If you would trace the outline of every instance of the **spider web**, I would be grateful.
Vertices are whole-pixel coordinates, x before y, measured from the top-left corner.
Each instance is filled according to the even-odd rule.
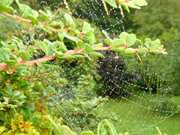
[[[105,101],[103,106],[97,107],[98,111],[97,115],[101,115],[101,117],[107,117],[113,120],[117,127],[119,127],[122,129],[117,129],[121,132],[128,132],[131,134],[144,134],[150,131],[149,134],[156,133],[156,128],[160,124],[164,122],[178,113],[172,109],[170,104],[170,109],[168,108],[162,109],[167,106],[163,102],[163,100],[168,100],[171,98],[164,94],[153,94],[146,91],[148,88],[130,82],[125,80],[122,80],[125,85],[126,83],[128,87],[126,91],[130,95],[127,97],[120,97],[122,98],[117,100],[111,101]],[[102,4],[100,0],[93,0],[85,1],[87,0],[82,0],[80,5],[78,4],[70,5],[72,14],[77,17],[89,19],[90,21],[94,23],[101,28],[101,29],[111,33],[112,36],[118,32],[125,31],[124,20],[116,10],[110,10],[110,16],[107,16]],[[61,103],[65,101],[71,103],[73,102],[73,98],[64,99],[70,94],[67,91],[71,91],[72,87],[68,87],[63,91],[66,91],[65,93],[61,93],[57,96],[51,97],[50,101],[54,108],[56,108],[57,112],[63,110],[64,115],[67,115],[69,113],[63,108],[59,109]],[[124,109],[122,114],[120,114],[117,108],[111,107],[111,103],[113,104],[115,102],[118,108],[121,105],[129,109]],[[166,85],[158,88],[159,89],[163,89],[163,91],[170,91],[172,88]],[[110,82],[116,87],[122,89],[120,85],[113,82]],[[131,91],[129,88],[137,88],[142,90]],[[131,70],[130,72],[135,73],[138,71],[136,70]],[[73,82],[75,81],[73,78],[68,80]],[[159,107],[157,104],[162,102],[162,105],[161,103]],[[153,71],[157,74],[158,74],[158,71]],[[112,117],[117,116],[117,119]],[[116,108],[116,111],[112,110]],[[124,108],[120,108],[120,110]],[[80,112],[83,110],[79,110]],[[120,126],[116,125],[120,124]],[[147,65],[150,66],[152,65]]]
[[[124,89],[127,94],[128,92],[129,97],[121,97],[121,98],[118,102],[117,107],[120,107],[119,111],[114,111],[112,110],[117,108],[112,108],[109,106],[109,102],[106,108],[105,106],[106,109],[111,108],[111,109],[106,111],[113,114],[115,112],[117,116],[121,119],[117,119],[122,122],[117,122],[120,126],[117,127],[122,128],[120,131],[128,132],[131,134],[155,134],[157,127],[173,117],[178,113],[178,110],[174,110],[173,108],[173,104],[170,104],[169,103],[169,102],[171,98],[171,97],[165,94],[169,91],[172,91],[172,87],[167,83],[162,83],[163,82],[163,80],[161,80],[160,72],[156,70],[152,71],[155,72],[151,74],[152,70],[150,70],[146,73],[149,75],[154,74],[154,75],[159,77],[160,81],[156,83],[161,83],[162,84],[158,84],[157,92],[158,91],[162,91],[158,94],[159,93],[152,93],[153,88],[148,88],[148,87],[135,84],[127,80],[120,80],[129,87],[131,88],[123,87],[117,83],[113,82],[113,78],[112,80],[108,80],[116,87],[119,87],[119,89]],[[123,111],[121,107],[119,105],[122,105],[126,103],[131,103],[124,106],[127,107],[126,111]],[[131,71],[132,73],[136,73],[138,72],[134,69],[138,69],[139,64],[138,66],[133,66],[135,67]],[[153,69],[153,65],[148,63],[148,67]],[[132,88],[139,88],[134,91],[133,91],[129,89],[134,89]],[[101,113],[102,116],[105,112],[103,109]],[[120,114],[121,110],[125,115]],[[142,69],[145,69],[144,65]],[[167,57],[171,57],[171,54],[170,56]],[[116,76],[115,73],[114,76]],[[124,72],[126,71],[121,71]],[[122,130],[125,129],[127,130]]]
[[[69,125],[74,129],[80,132],[80,130],[97,128],[94,124],[92,128],[88,123],[90,120],[86,123],[81,120],[91,119],[95,119],[97,118],[91,117],[91,113],[97,115],[97,117],[102,119],[105,118],[112,120],[117,127],[120,132],[127,132],[130,134],[143,134],[147,132],[151,135],[157,133],[156,128],[167,120],[170,119],[178,113],[178,111],[171,108],[171,103],[166,109],[166,103],[169,103],[170,97],[162,94],[153,94],[148,91],[143,91],[150,88],[143,87],[139,85],[132,83],[126,80],[123,80],[123,83],[127,84],[126,88],[122,87],[128,92],[129,97],[123,97],[116,99],[110,99],[103,101],[95,107],[86,108],[80,104],[81,102],[76,103],[77,101],[76,96],[81,94],[82,91],[89,94],[92,94],[92,96],[98,96],[93,94],[93,90],[87,87],[91,85],[91,80],[86,84],[87,88],[83,88],[83,90],[77,91],[78,88],[74,86],[76,82],[81,79],[85,79],[80,72],[79,79],[71,77],[68,79],[72,83],[67,87],[62,88],[59,93],[49,98],[49,104],[51,108],[55,108],[52,110],[56,110],[54,113],[58,114],[65,119],[65,123],[69,124],[69,122],[74,122],[78,125],[85,124],[82,129],[78,129],[73,125]],[[85,96],[83,102],[90,102],[95,99],[89,95],[87,99]],[[163,86],[158,89],[162,89],[169,92],[171,88],[161,85]],[[68,69],[60,74],[61,78],[65,74],[67,74],[68,70],[72,70],[67,68]],[[120,85],[113,82],[114,87],[118,87],[121,89]],[[132,91],[133,88],[139,88]],[[137,72],[132,70],[131,70],[131,72]],[[138,90],[141,88],[143,90]]]

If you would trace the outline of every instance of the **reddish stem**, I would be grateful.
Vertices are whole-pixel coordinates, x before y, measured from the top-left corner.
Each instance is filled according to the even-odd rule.
[[[16,64],[19,65],[24,65],[31,66],[45,62],[52,60],[53,60],[57,57],[53,56],[44,56],[44,57],[37,59],[29,61],[21,61]],[[71,55],[75,54],[79,54],[83,53],[84,49],[76,49],[74,50],[69,50],[66,52],[65,53],[65,54],[69,54]],[[7,71],[9,67],[8,66],[8,65],[4,63],[0,63],[0,71]],[[98,47],[93,50],[100,51],[104,51],[111,50],[111,47],[107,46],[108,47]],[[137,51],[138,53],[138,49],[134,49],[136,53]],[[124,48],[125,48],[125,46],[121,46]]]

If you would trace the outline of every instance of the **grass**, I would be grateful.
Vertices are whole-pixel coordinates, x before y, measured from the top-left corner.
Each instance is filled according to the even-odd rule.
[[[102,106],[98,108],[97,115],[109,118],[113,119],[112,120],[119,132],[127,132],[131,135],[153,135],[158,134],[157,129],[156,130],[157,126],[161,131],[162,133],[166,133],[169,135],[177,135],[180,131],[180,114],[171,115],[171,116],[164,115],[157,113],[148,110],[150,106],[149,106],[142,100],[132,99],[128,100],[124,99],[126,100],[109,100]],[[180,105],[180,97],[173,97],[172,100],[176,102],[176,103]],[[144,98],[148,99],[149,97],[150,96],[144,96]],[[152,98],[154,98],[155,97],[150,97]]]

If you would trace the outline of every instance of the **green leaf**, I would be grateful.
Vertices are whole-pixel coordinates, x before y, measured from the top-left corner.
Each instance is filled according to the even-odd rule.
[[[93,46],[87,43],[81,42],[82,43],[78,43],[78,48],[80,48],[84,49],[84,50],[87,54],[94,51],[93,47],[91,47]]]
[[[118,47],[120,48],[112,48],[113,51],[120,52],[120,53],[124,52],[126,48],[122,47]]]
[[[65,40],[63,39],[66,38],[77,43],[78,42],[81,40],[76,36],[73,36],[68,33],[64,32],[60,32],[59,31],[58,36],[61,41]]]
[[[75,27],[75,23],[71,15],[70,15],[66,13],[64,14],[65,24],[68,24],[66,25],[70,26],[74,28]]]
[[[13,8],[11,7],[0,4],[0,12],[12,12],[13,10]]]
[[[68,51],[67,50],[67,48],[64,43],[65,42],[60,42],[58,41],[56,42],[57,46],[57,51],[64,52]]]
[[[96,41],[95,35],[94,32],[90,32],[86,33],[86,35],[85,39],[87,39],[90,44],[94,44]]]
[[[58,20],[59,21],[54,21],[49,24],[52,28],[53,27],[64,28],[64,23],[62,21]]]
[[[11,55],[11,51],[7,48],[0,48],[0,62],[3,62],[9,60]]]
[[[106,2],[111,6],[114,8],[117,8],[117,5],[115,0],[105,0],[105,2]]]
[[[159,39],[153,40],[149,39],[151,38],[147,38],[145,39],[144,48],[145,46],[148,50],[148,52],[156,53],[167,54],[166,50],[165,50],[163,45],[162,45],[160,40]]]
[[[49,15],[45,12],[41,10],[39,10],[39,19],[43,21],[47,21],[51,19],[50,18]]]
[[[55,54],[56,49],[54,49],[58,46],[55,45],[55,41],[54,43],[49,41],[50,40],[45,39],[44,40],[39,42],[38,44],[40,45],[40,50],[41,48],[43,52],[47,55],[51,55]]]
[[[64,32],[60,32],[59,31],[58,36],[61,42],[62,40],[63,42],[65,35],[65,33]]]
[[[102,121],[98,124],[97,135],[118,135],[117,131],[116,130],[112,124],[112,122],[111,124],[108,120],[104,120]]]
[[[9,67],[13,68],[17,63],[17,61],[15,60],[7,60],[6,63]]]
[[[64,37],[65,37],[70,40],[76,42],[76,43],[80,41],[80,39],[76,36],[72,36],[67,33],[64,33]]]
[[[104,43],[108,45],[112,45],[113,41],[114,40],[107,38],[109,39],[105,39],[104,42]]]
[[[0,12],[12,12],[13,10],[13,8],[9,6],[13,3],[13,0],[1,0],[0,3]]]
[[[128,46],[131,46],[135,44],[137,39],[136,40],[136,35],[134,34],[129,34],[126,39],[127,41]]]
[[[140,47],[142,48],[139,48],[139,53],[142,54],[146,54],[148,51],[148,49],[144,47]]]
[[[39,13],[35,10],[34,10],[29,6],[25,4],[22,4],[18,1],[20,0],[16,0],[16,2],[20,11],[22,15],[22,17],[24,17],[30,19],[34,22],[36,22],[39,15]]]
[[[94,32],[94,30],[89,23],[85,22],[84,21],[82,31],[83,33]]]
[[[148,4],[146,0],[131,0],[135,5],[140,6],[147,6],[147,4]]]
[[[13,2],[13,0],[1,0],[0,3],[0,5],[10,6]]]
[[[106,39],[105,42],[105,43],[112,46],[113,47],[117,47],[123,45],[127,45],[129,47],[133,45],[135,45],[135,44],[137,40],[137,39],[135,34],[129,34],[125,32],[122,32],[119,36],[119,38],[110,39]]]
[[[125,53],[129,55],[131,55],[135,54],[135,52],[133,48],[127,48],[126,50],[125,48]]]
[[[127,3],[122,4],[119,6],[122,6],[129,14],[130,10]]]
[[[111,44],[113,47],[124,45],[126,44],[126,40],[123,38],[117,38],[119,39],[114,39]]]
[[[59,59],[63,59],[70,60],[82,58],[83,57],[79,55],[75,56],[77,55],[67,54],[62,54],[58,56]]]
[[[97,58],[103,58],[104,57],[102,53],[98,52],[93,51],[95,52],[91,52],[88,54],[92,57],[96,59]]]
[[[68,127],[64,125],[60,125],[60,123],[56,123],[51,117],[52,116],[48,116],[48,119],[54,128],[55,130],[55,134],[60,135],[78,135],[74,132]]]
[[[146,6],[147,4],[146,0],[132,0],[128,2],[128,6],[132,8],[139,9],[141,9],[142,6]]]
[[[135,44],[137,40],[136,35],[134,34],[129,34],[125,32],[122,32],[119,36],[119,37],[123,42],[123,44],[125,44],[129,47]]]
[[[82,33],[85,34],[85,40],[87,40],[90,44],[94,44],[96,42],[95,33],[94,35],[94,30],[89,23],[85,22],[84,22],[82,30]]]
[[[31,57],[30,53],[27,51],[22,51],[24,52],[20,52],[20,57],[24,60],[29,60]]]

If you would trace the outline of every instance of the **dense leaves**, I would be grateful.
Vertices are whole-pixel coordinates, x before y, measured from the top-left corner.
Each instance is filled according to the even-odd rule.
[[[129,94],[125,87],[127,86],[127,83],[125,82],[131,81],[133,80],[133,76],[132,74],[130,78],[130,74],[128,77],[127,68],[124,61],[123,62],[123,58],[119,56],[112,52],[106,52],[105,57],[105,58],[99,60],[99,63],[98,72],[101,77],[103,84],[102,88],[98,89],[97,92],[99,95],[113,97],[111,98],[116,98],[125,96],[125,97],[129,95]]]

